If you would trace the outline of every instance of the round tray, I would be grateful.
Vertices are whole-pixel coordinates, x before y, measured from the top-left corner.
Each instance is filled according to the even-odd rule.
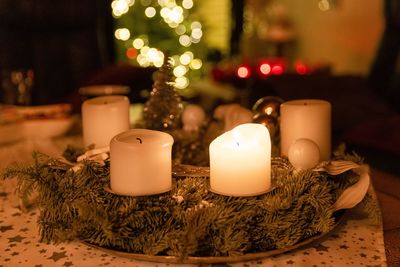
[[[103,251],[114,255],[131,259],[143,261],[163,263],[184,263],[188,264],[203,263],[229,263],[247,261],[270,257],[301,248],[312,244],[321,242],[326,239],[337,230],[344,220],[345,214],[346,214],[345,210],[335,212],[335,224],[331,231],[326,233],[314,236],[309,238],[289,247],[262,252],[250,253],[238,256],[218,256],[200,257],[190,256],[184,259],[174,256],[160,256],[132,253],[99,246],[88,242],[82,241],[83,244]]]

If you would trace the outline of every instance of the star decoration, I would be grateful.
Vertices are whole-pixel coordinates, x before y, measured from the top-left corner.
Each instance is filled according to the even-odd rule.
[[[62,265],[68,267],[73,265],[74,264],[70,261],[67,262],[67,261]]]
[[[43,249],[38,252],[41,253],[41,254],[47,252],[47,250],[45,249]]]
[[[328,252],[329,247],[325,246],[321,244],[319,244],[313,247],[317,250],[315,251],[321,251]]]
[[[286,264],[291,265],[295,263],[293,260],[290,260],[286,262]]]
[[[30,229],[26,228],[23,228],[19,231],[24,232],[26,232]]]
[[[10,238],[7,239],[9,239],[9,243],[14,242],[20,242],[27,237],[23,237],[19,235],[18,235]]]
[[[366,254],[362,253],[360,253],[360,256],[364,258],[368,257],[367,256]]]
[[[14,252],[10,255],[13,256],[19,255],[19,253],[18,252]]]
[[[0,192],[0,197],[7,197],[8,193],[6,192]]]
[[[346,251],[349,247],[348,246],[344,244],[345,245],[340,245],[340,249],[346,249]]]
[[[11,225],[8,225],[4,226],[0,226],[0,232],[4,232],[9,230],[13,230],[13,226]]]
[[[380,259],[380,256],[375,255],[372,257],[375,261],[376,260]]]
[[[61,259],[62,258],[67,257],[66,255],[66,251],[62,251],[64,252],[53,252],[53,255],[47,259],[51,259],[55,261],[53,262],[55,262]]]

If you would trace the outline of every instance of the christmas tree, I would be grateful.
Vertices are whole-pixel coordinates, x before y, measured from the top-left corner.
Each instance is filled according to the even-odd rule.
[[[156,73],[152,91],[151,91],[149,100],[145,104],[143,114],[144,125],[147,129],[160,130],[172,130],[178,128],[180,124],[183,107],[180,96],[177,93],[173,84],[172,61],[166,57],[164,63]]]

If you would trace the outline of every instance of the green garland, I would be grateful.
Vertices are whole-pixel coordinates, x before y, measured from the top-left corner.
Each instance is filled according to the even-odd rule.
[[[172,191],[154,196],[137,197],[119,196],[105,190],[109,185],[109,161],[103,166],[93,161],[84,161],[81,169],[75,172],[71,168],[71,164],[39,153],[34,153],[34,164],[27,167],[16,166],[8,168],[2,175],[2,179],[17,177],[19,182],[18,190],[22,198],[27,198],[33,190],[38,190],[40,215],[38,221],[42,242],[62,242],[78,239],[100,246],[128,252],[152,255],[172,255],[183,259],[189,256],[234,256],[289,247],[308,238],[331,230],[335,222],[332,205],[343,191],[360,179],[353,171],[336,176],[310,170],[296,172],[286,158],[272,158],[272,179],[275,189],[269,193],[254,197],[230,197],[218,195],[209,191],[209,180],[205,177],[174,178]],[[359,162],[360,158],[339,153],[338,157]],[[70,146],[64,155],[73,159],[77,155]]]

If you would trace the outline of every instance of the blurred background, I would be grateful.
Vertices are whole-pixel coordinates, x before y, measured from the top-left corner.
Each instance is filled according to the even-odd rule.
[[[101,1],[87,0],[53,1],[49,0],[1,0],[0,5],[0,50],[1,104],[38,105],[61,103],[71,103],[75,112],[80,113],[80,106],[85,96],[78,92],[81,87],[99,84],[116,84],[129,86],[128,94],[132,103],[145,103],[153,82],[152,75],[163,62],[165,57],[173,57],[176,89],[185,101],[200,104],[210,113],[219,104],[236,102],[250,109],[258,99],[264,96],[277,96],[285,100],[300,98],[319,98],[331,101],[333,108],[333,129],[335,138],[357,146],[400,155],[400,135],[398,110],[400,106],[399,58],[400,40],[400,3],[395,0],[321,0],[305,1],[283,0],[126,0]]]

